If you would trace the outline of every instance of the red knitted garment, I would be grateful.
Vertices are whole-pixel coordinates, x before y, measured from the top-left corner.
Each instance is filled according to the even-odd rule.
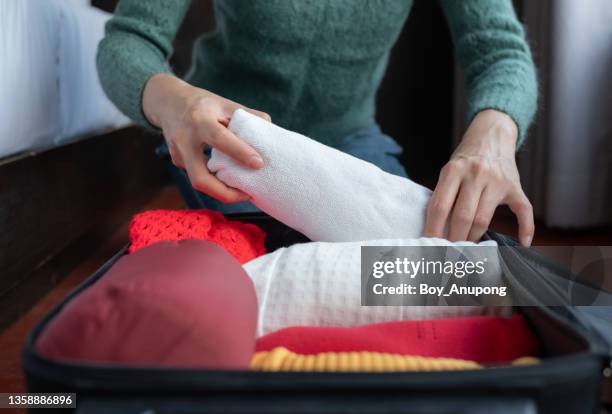
[[[211,241],[221,246],[231,254],[242,264],[247,262],[266,253],[266,249],[264,243],[266,235],[264,231],[254,224],[228,220],[221,214],[212,210],[203,209],[201,210],[156,210],[148,211],[135,215],[130,223],[129,236],[131,243],[128,253],[132,253],[144,247],[160,241],[173,241],[190,239]]]

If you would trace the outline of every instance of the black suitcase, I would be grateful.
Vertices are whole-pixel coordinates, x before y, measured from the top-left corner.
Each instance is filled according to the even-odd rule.
[[[109,268],[126,252],[124,248],[66,298],[35,327],[27,340],[23,354],[23,363],[29,392],[69,392],[78,394],[76,413],[332,413],[411,413],[415,414],[546,413],[599,413],[602,377],[610,371],[612,326],[607,309],[599,309],[600,316],[594,315],[587,309],[568,306],[534,306],[517,308],[522,312],[541,341],[545,355],[540,364],[528,366],[493,367],[482,370],[449,372],[407,373],[283,373],[145,368],[130,368],[123,366],[65,363],[45,359],[37,353],[34,344],[40,334],[66,303],[103,277]],[[263,214],[242,214],[230,218],[256,223],[267,232],[269,250],[307,240],[300,234]],[[507,270],[525,277],[546,279],[547,275],[565,271],[542,255],[522,253],[504,263]],[[503,246],[516,246],[516,241],[505,236],[489,232],[486,237],[493,239]]]

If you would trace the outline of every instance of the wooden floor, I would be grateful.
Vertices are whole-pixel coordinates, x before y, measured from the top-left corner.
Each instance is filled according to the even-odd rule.
[[[36,322],[54,306],[64,296],[90,275],[127,242],[127,223],[124,223],[114,234],[94,251],[74,269],[70,273],[56,288],[51,291],[22,317],[0,335],[0,391],[5,392],[23,392],[25,387],[20,364],[22,346],[26,336]],[[546,245],[608,245],[612,244],[612,234],[611,229],[594,229],[583,231],[546,230],[543,226],[539,226],[533,244]],[[162,189],[152,200],[142,206],[141,210],[161,208],[182,208],[183,203],[177,190],[172,187]],[[501,210],[494,221],[492,228],[497,231],[512,235],[515,234],[514,218],[506,210]]]

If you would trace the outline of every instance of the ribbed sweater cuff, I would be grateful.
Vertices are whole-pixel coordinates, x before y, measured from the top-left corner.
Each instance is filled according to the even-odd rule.
[[[135,42],[127,35],[111,35],[104,38],[102,42],[112,42],[114,47],[100,47],[98,56],[97,56],[100,79],[109,97],[123,113],[139,125],[151,130],[160,131],[148,121],[142,109],[142,98],[144,89],[147,82],[153,75],[160,73],[169,73],[170,71],[158,52],[140,42]],[[127,59],[129,63],[129,70],[124,70],[125,66],[117,63]]]
[[[126,82],[129,83],[130,87],[125,89],[126,111],[130,112],[125,114],[132,119],[139,125],[151,130],[160,131],[160,129],[149,122],[143,111],[142,104],[142,98],[145,86],[148,80],[154,75],[160,73],[169,73],[170,71],[163,67],[159,68],[143,68],[140,70],[132,72],[127,76]]]
[[[513,119],[518,129],[518,134],[517,149],[521,146],[525,140],[526,135],[533,118],[535,111],[536,103],[531,94],[519,89],[507,86],[494,85],[496,86],[485,86],[473,91],[469,99],[468,106],[468,121],[471,122],[476,115],[480,112],[487,109],[493,109],[505,113]]]

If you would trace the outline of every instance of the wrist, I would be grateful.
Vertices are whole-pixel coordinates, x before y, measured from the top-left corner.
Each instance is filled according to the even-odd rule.
[[[150,77],[145,86],[142,99],[142,109],[145,116],[150,123],[156,127],[163,128],[165,118],[174,114],[180,114],[182,105],[188,94],[188,90],[191,86],[182,80],[170,74],[164,73],[159,73]]]
[[[518,139],[518,127],[512,118],[503,112],[491,109],[487,109],[480,112],[475,116],[468,128],[462,140],[462,144],[466,145],[472,144],[483,149],[487,148],[500,155],[508,155],[514,157],[515,152]]]

